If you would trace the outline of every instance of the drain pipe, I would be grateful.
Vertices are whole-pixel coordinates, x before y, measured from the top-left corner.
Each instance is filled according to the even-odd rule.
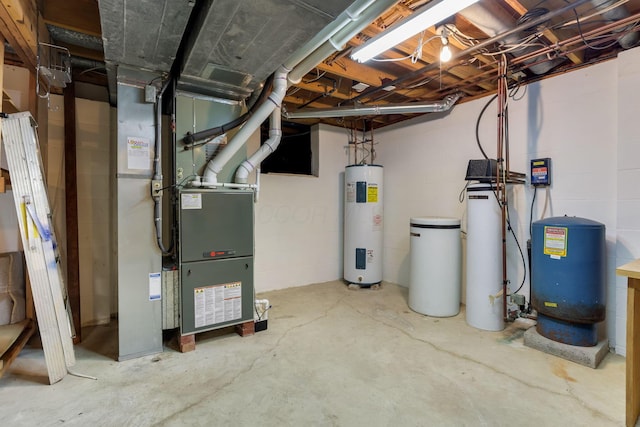
[[[435,112],[445,112],[451,109],[461,96],[459,92],[447,96],[441,101],[426,103],[390,104],[388,105],[362,105],[317,109],[309,109],[297,110],[293,112],[285,112],[284,116],[288,119],[323,118],[334,117],[363,116],[390,114],[432,113]]]
[[[218,185],[217,176],[224,166],[230,161],[233,156],[248,139],[251,135],[274,110],[280,108],[286,92],[287,86],[287,74],[290,71],[282,66],[275,73],[272,93],[268,97],[266,102],[259,106],[252,116],[236,134],[225,148],[207,164],[204,174],[202,182],[198,182],[197,179],[192,182],[192,186],[212,186],[214,187]]]
[[[281,107],[276,107],[270,117],[270,122],[269,139],[249,158],[240,165],[236,171],[234,182],[243,184],[247,183],[248,175],[266,158],[275,151],[280,143],[282,135],[281,118]]]
[[[320,45],[317,49],[307,56],[297,64],[289,76],[289,81],[294,84],[299,83],[304,76],[330,55],[337,51],[342,50],[345,44],[359,33],[368,25],[381,15],[385,11],[390,7],[397,3],[397,0],[378,0],[360,14],[357,18],[353,19],[350,25],[343,26],[341,29],[325,39],[324,43]]]
[[[343,12],[333,21],[325,27],[315,36],[299,49],[290,56],[284,64],[285,67],[292,69],[307,57],[309,52],[313,52],[339,31],[352,22],[358,20],[360,17],[376,0],[357,0]]]
[[[273,90],[267,101],[261,105],[221,152],[207,164],[202,180],[198,177],[192,181],[191,185],[196,187],[203,186],[212,187],[221,186],[217,180],[217,175],[261,124],[275,109],[280,107],[288,85],[287,78],[292,69],[296,68],[295,76],[301,79],[308,71],[303,72],[308,66],[310,70],[329,55],[337,50],[335,43],[326,41],[334,37],[343,44],[358,33],[386,9],[396,3],[396,0],[358,0],[335,20],[290,57],[283,64],[276,72]],[[301,69],[302,62],[305,66]]]

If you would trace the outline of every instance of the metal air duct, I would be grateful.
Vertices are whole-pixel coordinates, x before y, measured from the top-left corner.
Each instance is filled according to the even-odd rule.
[[[510,15],[501,9],[495,8],[490,9],[482,3],[477,3],[459,12],[462,16],[490,37],[494,37],[511,29],[517,26],[517,21]],[[542,75],[561,63],[565,59],[558,58],[532,65],[528,69],[536,75]],[[510,35],[503,40],[505,44],[514,45],[518,44],[520,39],[521,31]],[[537,47],[524,47],[515,51],[519,55],[523,55],[537,50]],[[526,61],[526,65],[539,61],[541,57],[536,57]]]
[[[445,112],[451,109],[461,96],[460,92],[447,96],[441,101],[426,103],[392,104],[386,105],[362,105],[317,109],[312,108],[282,113],[288,119],[320,118],[339,117],[364,116],[391,114],[433,113],[434,112]]]

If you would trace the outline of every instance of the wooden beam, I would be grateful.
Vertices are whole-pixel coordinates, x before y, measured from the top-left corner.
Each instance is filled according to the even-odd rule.
[[[68,294],[76,335],[74,343],[81,342],[80,293],[79,260],[77,190],[76,143],[75,85],[72,81],[64,90],[64,124],[65,142],[64,151],[65,173],[66,240],[67,248],[67,284]]]
[[[505,3],[511,7],[515,11],[521,15],[523,15],[529,11],[519,0],[505,0]],[[578,52],[580,53],[575,52],[567,54],[567,57],[575,64],[579,64],[583,63],[583,51]],[[560,41],[560,38],[551,30],[547,29],[542,33],[550,42],[554,44]]]
[[[48,0],[43,2],[43,7],[42,14],[46,23],[74,31],[94,36],[101,37],[101,27],[98,3],[96,0],[76,0],[72,1],[66,0]]]
[[[11,364],[18,356],[23,347],[26,345],[29,339],[35,331],[35,323],[30,319],[25,319],[25,320],[17,324],[2,326],[0,330],[7,330],[7,334],[13,333],[13,330],[19,330],[18,335],[15,339],[13,337],[7,338],[11,340],[11,344],[8,348],[0,350],[0,377],[2,377],[9,368]],[[4,333],[0,331],[0,335],[4,335]]]
[[[367,84],[370,86],[380,86],[384,81],[393,80],[398,77],[396,76],[356,62],[346,58],[341,58],[341,59],[330,64],[325,63],[325,62],[318,64],[317,69],[331,73],[340,77],[351,79]]]
[[[439,38],[435,47],[434,44],[427,44],[423,46],[422,53],[423,60],[414,63],[410,60],[397,62],[395,63],[411,71],[414,71],[434,62],[439,62],[440,46]],[[393,59],[405,57],[412,54],[418,44],[418,36],[415,36],[397,45],[384,53],[384,57]],[[443,83],[455,82],[455,78],[467,78],[477,72],[476,67],[466,66],[459,66],[450,70],[443,74],[442,79]],[[382,31],[372,26],[370,26],[361,33],[373,38]],[[452,48],[453,53],[457,53],[458,49],[463,47],[458,45],[454,38],[450,38],[450,44],[455,47]],[[425,40],[435,36],[435,32],[425,31]],[[481,87],[487,90],[494,90],[495,86],[482,84]],[[494,60],[482,57],[482,62],[486,64]],[[362,44],[362,40],[354,39],[354,43]],[[449,65],[443,64],[443,70]]]
[[[38,15],[34,3],[27,0],[0,0],[0,33],[9,43],[24,63],[29,65],[34,71],[37,64],[37,41]]]

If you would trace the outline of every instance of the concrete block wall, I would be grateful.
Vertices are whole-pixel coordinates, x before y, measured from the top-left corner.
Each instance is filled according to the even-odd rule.
[[[618,136],[616,177],[617,181],[617,238],[615,250],[615,265],[619,266],[631,261],[640,257],[640,134],[637,127],[638,99],[640,99],[640,48],[621,53],[618,58],[617,95],[617,122]],[[616,304],[615,330],[616,336],[615,341],[616,353],[625,354],[626,324],[627,284],[626,277],[616,277],[614,289]]]
[[[511,170],[528,172],[531,158],[552,157],[552,185],[547,199],[545,189],[539,189],[533,212],[533,218],[563,215],[585,217],[605,224],[607,244],[607,320],[601,329],[618,353],[624,354],[626,282],[615,275],[615,267],[640,256],[640,194],[637,183],[640,176],[640,145],[634,125],[635,106],[640,92],[640,49],[624,52],[620,58],[529,85],[509,101]],[[412,216],[453,216],[464,219],[465,206],[456,202],[462,188],[467,160],[482,158],[475,142],[475,125],[478,115],[488,98],[457,105],[448,115],[419,118],[383,129],[378,134],[380,162],[386,167],[385,243],[384,279],[408,286],[409,250],[408,223]],[[514,186],[509,196],[512,224],[523,248],[529,236],[529,217],[533,189],[528,186]],[[491,105],[481,123],[480,134],[487,155],[495,156],[496,108]],[[508,241],[508,268],[512,290],[519,285],[524,269],[512,237]],[[528,296],[528,278],[522,291]]]
[[[311,132],[319,151],[319,177],[310,176],[279,174],[262,174],[259,200],[255,209],[255,288],[259,292],[334,280],[342,278],[342,200],[344,174],[347,158],[344,147],[347,143],[347,136],[343,129],[320,125]],[[259,137],[255,134],[248,146],[249,152],[259,147]]]

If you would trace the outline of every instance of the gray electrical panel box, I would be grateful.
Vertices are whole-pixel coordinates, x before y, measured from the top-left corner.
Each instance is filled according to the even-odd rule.
[[[217,190],[190,189],[179,192],[180,256],[181,334],[185,335],[214,329],[253,320],[253,275],[254,231],[253,192],[242,190],[223,191]]]

